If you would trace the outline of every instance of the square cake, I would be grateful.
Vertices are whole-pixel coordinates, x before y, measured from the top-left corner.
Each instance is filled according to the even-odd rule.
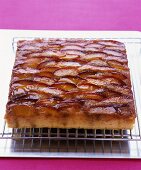
[[[111,40],[97,40],[75,39],[37,39],[33,40],[22,40],[17,43],[17,49],[15,63],[13,68],[8,100],[7,104],[5,118],[9,128],[40,128],[44,127],[53,128],[73,128],[96,129],[132,129],[136,117],[134,105],[133,95],[131,87],[130,75],[126,51],[124,44],[120,42]]]

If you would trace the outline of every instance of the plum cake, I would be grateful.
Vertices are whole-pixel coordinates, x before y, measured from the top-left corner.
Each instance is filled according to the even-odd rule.
[[[123,43],[112,40],[98,40],[76,39],[35,39],[33,40],[24,40],[18,41],[16,55],[15,63],[13,68],[5,117],[8,127],[13,128],[40,128],[44,127],[53,128],[74,128],[97,129],[132,129],[136,116],[130,78],[130,74],[125,46]]]

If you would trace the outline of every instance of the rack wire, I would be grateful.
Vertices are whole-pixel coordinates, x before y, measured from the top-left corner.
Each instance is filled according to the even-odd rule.
[[[120,129],[122,130],[90,129],[70,129],[48,128],[25,128],[21,129],[15,128],[14,129],[8,128],[5,122],[2,122],[0,130],[0,156],[25,157],[63,157],[68,158],[66,157],[93,158],[141,158],[141,105],[140,94],[141,94],[139,90],[140,86],[140,77],[134,76],[133,75],[137,70],[133,71],[131,67],[131,74],[133,86],[134,96],[136,103],[135,102],[136,107],[137,115],[134,128],[132,130],[128,130]],[[118,38],[117,39],[123,42],[129,44],[134,44],[141,45],[141,39],[134,39],[130,38],[126,39]],[[34,37],[15,37],[14,36],[12,46],[15,54],[17,41],[23,39],[34,39]],[[134,63],[136,59],[132,60],[132,66],[134,69]],[[138,51],[136,55],[140,55],[141,51]],[[110,37],[106,39],[111,39]]]

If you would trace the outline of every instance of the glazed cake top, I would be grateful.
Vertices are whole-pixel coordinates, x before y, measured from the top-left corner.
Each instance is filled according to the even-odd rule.
[[[89,114],[113,114],[117,116],[125,116],[134,115],[134,110],[129,71],[126,52],[124,44],[120,42],[111,40],[95,40],[73,39],[51,39],[47,40],[43,39],[38,39],[34,40],[29,40],[19,41],[17,47],[16,58],[12,74],[12,77],[10,86],[9,101],[7,105],[8,111],[11,106],[16,104],[33,106],[38,108],[47,107],[53,112],[71,112],[71,108],[75,108],[76,111],[80,111]]]

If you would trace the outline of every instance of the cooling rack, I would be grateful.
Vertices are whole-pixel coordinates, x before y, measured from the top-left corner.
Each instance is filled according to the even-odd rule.
[[[141,98],[141,83],[140,70],[139,66],[141,54],[141,38],[132,38],[114,38],[114,40],[118,40],[125,43],[127,51],[128,58],[131,74],[132,88],[134,95],[136,110],[137,115],[134,128],[132,130],[128,130],[120,129],[122,130],[90,129],[74,129],[36,128],[18,129],[16,128],[12,129],[7,127],[6,123],[2,120],[0,127],[0,156],[19,157],[40,157],[44,158],[47,157],[54,158],[52,157],[69,158],[141,158]],[[13,50],[15,54],[18,39],[19,40],[28,39],[34,39],[34,37],[14,37],[12,43]],[[98,39],[112,39],[111,37],[107,38],[102,38],[102,37]]]
[[[9,155],[10,156],[15,156],[30,157],[28,156],[37,157],[92,157],[101,157],[110,158],[108,157],[117,158],[117,157],[122,158],[128,157],[135,158],[141,158],[141,138],[140,131],[137,126],[136,132],[131,130],[101,130],[95,129],[91,130],[81,129],[51,129],[43,128],[21,129],[8,129],[4,124],[4,129],[0,135],[1,143],[0,147],[4,147],[3,150],[5,156]]]

